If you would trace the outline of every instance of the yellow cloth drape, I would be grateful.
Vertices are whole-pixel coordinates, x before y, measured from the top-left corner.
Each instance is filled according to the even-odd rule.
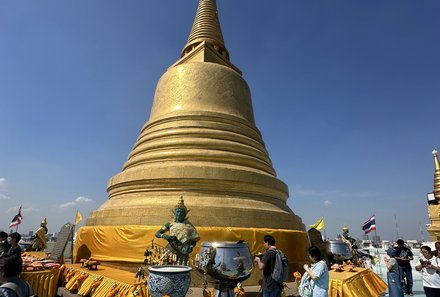
[[[144,258],[143,254],[146,248],[151,245],[153,239],[157,244],[165,246],[167,243],[165,240],[156,238],[155,233],[162,226],[135,226],[84,226],[79,229],[77,234],[73,253],[77,262],[82,258],[87,258],[91,256],[96,260],[105,261],[116,261],[137,263],[142,262]],[[303,263],[306,258],[306,249],[309,245],[306,232],[302,231],[279,229],[251,228],[213,227],[196,227],[201,237],[199,243],[195,248],[192,255],[198,253],[200,249],[200,243],[206,241],[232,241],[245,240],[249,245],[251,254],[255,254],[259,252],[264,252],[263,241],[264,235],[269,234],[275,237],[277,247],[284,251],[288,257],[290,262],[299,262]]]
[[[361,296],[365,297],[372,296],[378,296],[387,289],[387,285],[382,279],[369,269],[363,268],[356,268],[356,272],[350,272],[344,271],[340,272],[332,271],[329,272],[329,297],[356,297]]]
[[[378,296],[386,290],[387,286],[375,273],[368,269],[362,268],[356,268],[356,272],[340,272],[330,271],[329,290],[328,297],[373,297]],[[121,289],[119,296],[131,296],[130,292],[140,285],[140,287],[143,291],[147,290],[145,284],[145,280],[140,282],[136,280],[133,273],[122,270],[104,266],[99,266],[97,271],[92,271],[82,268],[80,264],[67,264],[68,268],[73,268],[77,274],[88,273],[88,278],[82,284],[78,291],[78,295],[83,296],[90,292],[90,286],[95,278],[102,276],[103,278],[101,283],[91,297],[105,297],[115,284]]]
[[[146,293],[147,288],[145,284],[145,279],[138,281],[135,277],[135,273],[109,267],[99,266],[97,270],[92,271],[84,268],[79,264],[67,264],[67,268],[73,268],[75,271],[75,275],[66,285],[67,290],[70,282],[75,281],[75,277],[85,273],[89,275],[82,283],[78,290],[77,294],[80,296],[85,296],[91,294],[91,297],[105,297],[112,290],[114,286],[118,288],[118,296],[124,297],[127,296],[133,296],[132,293],[137,287],[145,293],[139,296],[146,296],[145,291]],[[93,283],[98,277],[103,277],[100,283],[92,294],[91,293],[91,287]]]
[[[21,278],[29,283],[33,290],[35,295],[37,295],[40,297],[52,297],[56,296],[60,274],[60,270],[56,269],[49,269],[51,270],[34,271],[28,272],[24,272],[21,274]]]

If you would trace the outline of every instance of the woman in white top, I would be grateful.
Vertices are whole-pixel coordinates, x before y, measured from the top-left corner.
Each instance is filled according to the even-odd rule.
[[[311,268],[309,268],[308,264],[304,264],[304,268],[306,272],[311,278],[311,283],[313,290],[313,297],[328,297],[329,278],[329,274],[327,265],[323,258],[322,254],[318,248],[314,246],[312,246],[308,249],[309,257],[312,263]]]
[[[432,255],[430,246],[422,246],[420,252],[421,250],[421,255],[419,259],[419,264],[415,266],[416,271],[418,271],[422,273],[423,284],[424,288],[425,295],[428,297],[433,297],[440,296],[440,262],[439,258]]]

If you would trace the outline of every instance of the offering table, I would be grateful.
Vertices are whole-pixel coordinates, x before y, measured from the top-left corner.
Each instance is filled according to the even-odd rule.
[[[37,295],[40,297],[55,297],[57,292],[58,285],[60,274],[60,269],[45,269],[47,270],[33,271],[26,271],[21,274],[21,278],[29,283],[33,290],[35,295]]]
[[[135,273],[126,271],[104,266],[100,266],[95,270],[91,270],[87,269],[80,264],[66,264],[67,269],[73,269],[74,275],[71,280],[66,283],[65,288],[59,288],[64,290],[58,290],[58,295],[64,296],[64,292],[70,291],[71,285],[75,278],[79,277],[83,274],[88,274],[81,283],[80,287],[75,290],[74,292],[81,296],[89,295],[93,286],[94,288],[94,281],[99,280],[99,285],[95,286],[95,290],[92,295],[95,297],[105,297],[110,294],[111,291],[117,291],[118,296],[132,296],[132,292],[137,289],[143,292],[139,292],[140,296],[145,296],[146,294],[147,288],[145,283],[147,279],[136,279]]]
[[[365,268],[355,268],[352,272],[344,270],[340,272],[333,270],[329,270],[329,296],[334,297],[347,297],[366,296],[364,297],[373,296],[380,296],[387,288],[386,283],[377,275],[369,269]]]

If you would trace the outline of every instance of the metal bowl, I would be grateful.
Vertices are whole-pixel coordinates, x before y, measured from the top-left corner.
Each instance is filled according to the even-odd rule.
[[[253,269],[253,263],[249,248],[247,243],[225,242],[203,242],[201,246],[201,250],[199,254],[199,260],[198,269],[209,274],[212,278],[221,282],[232,282],[234,283],[243,281],[249,277]]]
[[[333,240],[326,242],[327,247],[327,251],[331,259],[332,258],[336,261],[346,261],[352,259],[352,250],[350,245],[340,240]]]

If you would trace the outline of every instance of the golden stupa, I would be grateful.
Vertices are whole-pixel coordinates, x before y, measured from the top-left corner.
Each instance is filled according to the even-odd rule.
[[[427,229],[431,236],[432,241],[440,241],[440,203],[440,187],[440,163],[438,158],[438,154],[437,150],[433,150],[432,154],[434,158],[434,189],[433,193],[437,204],[428,204],[428,214],[431,221],[431,225]]]
[[[273,234],[277,240],[277,246],[285,250],[292,265],[299,267],[304,262],[308,241],[304,226],[300,218],[287,206],[288,188],[276,175],[260,132],[255,125],[250,90],[239,69],[230,62],[220,26],[215,0],[200,0],[192,29],[180,59],[165,72],[158,82],[149,120],[144,126],[121,172],[110,179],[108,186],[108,200],[92,213],[78,233],[74,251],[79,258],[87,251],[95,258],[103,261],[142,262],[144,249],[154,238],[154,234],[172,215],[171,211],[181,194],[188,208],[190,221],[196,226],[202,241],[245,239],[248,243],[252,252],[263,251],[263,235]]]

